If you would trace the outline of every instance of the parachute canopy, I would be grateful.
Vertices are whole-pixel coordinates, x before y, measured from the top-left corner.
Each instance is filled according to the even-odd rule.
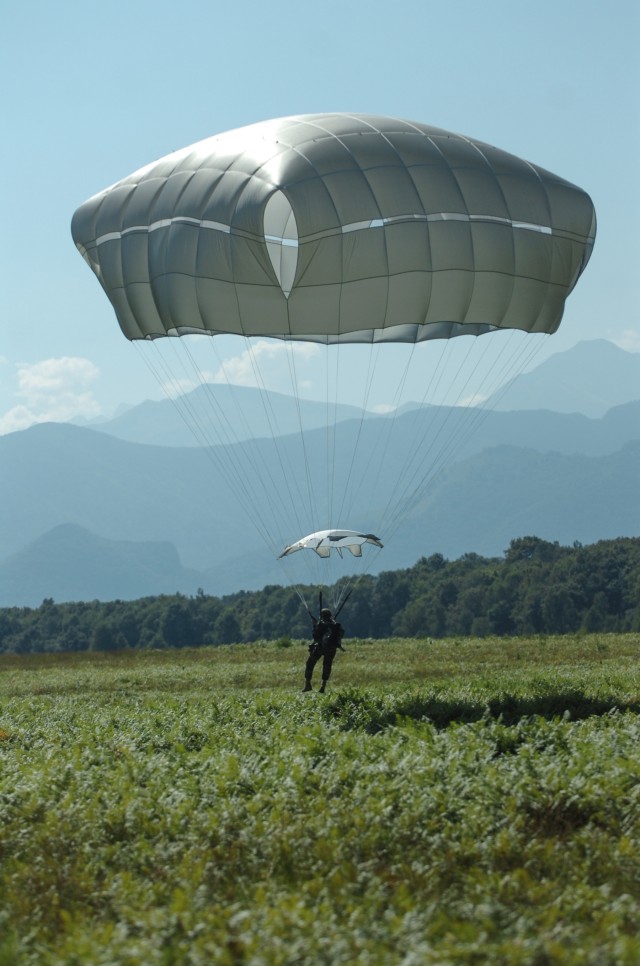
[[[361,551],[365,543],[383,546],[372,533],[332,529],[338,520],[384,532],[386,544],[478,424],[476,402],[488,398],[528,361],[532,333],[554,333],[561,321],[565,301],[588,262],[595,239],[595,210],[586,192],[551,173],[483,142],[412,121],[374,115],[327,113],[273,119],[212,137],[150,164],[89,199],[72,217],[72,238],[107,293],[125,337],[146,342],[141,353],[252,522],[275,556],[293,532],[315,531],[284,549],[285,567],[348,571],[352,555],[367,565],[377,554]],[[251,403],[244,413],[236,392],[221,406],[214,391],[202,394],[203,407],[175,391],[190,384],[193,373],[209,390],[223,373],[229,388],[246,366],[260,390],[265,418],[261,423]],[[277,355],[278,389],[290,378],[293,425],[282,428],[258,360]],[[245,341],[228,370],[224,361],[199,363],[196,354],[215,356],[220,346]],[[320,430],[299,404],[301,395],[317,392],[324,407]],[[502,332],[505,338],[481,339],[482,362],[472,360],[474,341],[450,337]],[[338,415],[357,383],[360,415],[343,419]],[[405,392],[410,364],[417,371],[417,399]],[[301,376],[299,361],[314,359],[310,378]],[[176,371],[165,356],[181,356],[185,367]],[[368,418],[376,410],[389,416],[375,423]],[[377,399],[373,381],[379,377],[384,389]],[[200,334],[233,338],[190,339]],[[250,445],[243,444],[246,423]]]
[[[259,123],[204,140],[149,165],[88,200],[73,215],[73,240],[103,285],[125,335],[132,340],[193,333],[227,333],[326,343],[413,342],[508,328],[551,333],[559,326],[565,301],[590,257],[595,235],[595,214],[590,198],[583,190],[532,164],[482,142],[419,123],[382,116],[332,113],[289,117]]]
[[[346,549],[354,556],[358,557],[362,556],[362,546],[366,543],[382,548],[383,546],[379,538],[372,534],[365,534],[349,530],[323,530],[308,535],[285,548],[280,557],[287,556],[301,549],[312,549],[321,557],[328,558],[332,549],[336,550],[339,555]]]

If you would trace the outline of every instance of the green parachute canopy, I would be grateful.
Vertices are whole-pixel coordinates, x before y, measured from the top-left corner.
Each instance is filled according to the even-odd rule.
[[[208,411],[196,411],[195,398],[169,393],[241,507],[283,567],[316,562],[325,572],[335,561],[344,572],[368,542],[365,558],[376,557],[381,532],[389,555],[392,535],[412,519],[437,477],[478,426],[478,407],[529,362],[531,345],[558,329],[567,299],[589,259],[597,230],[592,202],[582,189],[535,165],[482,142],[412,121],[367,114],[327,113],[278,118],[217,135],[173,153],[137,171],[86,201],[72,216],[72,238],[108,296],[125,337],[137,343],[161,385],[186,386],[194,369],[207,390]],[[245,344],[233,358],[254,374],[264,410],[261,420],[250,406],[243,415],[239,387],[225,361],[199,363],[199,355],[214,355],[228,341]],[[266,385],[260,362],[271,354],[281,359],[277,387],[292,404],[292,422],[277,426],[280,403]],[[358,415],[341,416],[341,404],[360,379]],[[324,406],[322,429],[300,402],[303,394]],[[199,481],[193,491],[202,499],[220,499],[219,493]],[[219,371],[227,377],[227,405],[215,392]],[[416,369],[417,398],[401,396]],[[315,369],[305,379],[299,372],[305,357],[313,357]],[[171,357],[183,355],[185,369],[172,372]],[[451,337],[503,332],[478,341]],[[481,342],[481,361],[476,363],[470,348]],[[384,392],[375,400],[374,384],[379,378]],[[190,339],[198,333],[222,338]],[[442,387],[452,388],[443,405]]]
[[[590,198],[580,188],[528,162],[482,142],[419,123],[376,115],[330,113],[288,117],[255,124],[201,141],[145,167],[88,200],[73,216],[72,237],[107,293],[125,335],[131,340],[190,333],[231,333],[328,343],[393,341],[410,342],[509,328],[551,333],[559,326],[565,301],[590,257],[595,235],[595,213]]]

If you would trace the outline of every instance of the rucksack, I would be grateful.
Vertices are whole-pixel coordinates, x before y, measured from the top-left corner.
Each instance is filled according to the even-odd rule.
[[[332,620],[327,620],[321,619],[316,626],[314,634],[315,642],[324,646],[338,646],[340,642],[340,637],[339,633],[340,625],[336,622]]]

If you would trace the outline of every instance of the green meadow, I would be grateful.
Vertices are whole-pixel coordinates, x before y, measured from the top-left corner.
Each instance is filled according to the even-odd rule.
[[[419,966],[461,964],[636,966],[640,957],[640,634],[565,637],[346,641],[326,694],[301,694],[306,649],[297,641],[183,650],[0,657],[0,966],[213,966],[217,964],[355,964]]]

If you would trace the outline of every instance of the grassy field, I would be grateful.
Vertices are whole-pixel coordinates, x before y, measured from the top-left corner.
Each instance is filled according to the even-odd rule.
[[[0,966],[190,966],[282,964],[491,964],[636,966],[640,958],[640,635],[602,635],[571,638],[348,641],[326,695],[300,693],[306,650],[299,644],[240,645],[206,650],[0,657]]]

